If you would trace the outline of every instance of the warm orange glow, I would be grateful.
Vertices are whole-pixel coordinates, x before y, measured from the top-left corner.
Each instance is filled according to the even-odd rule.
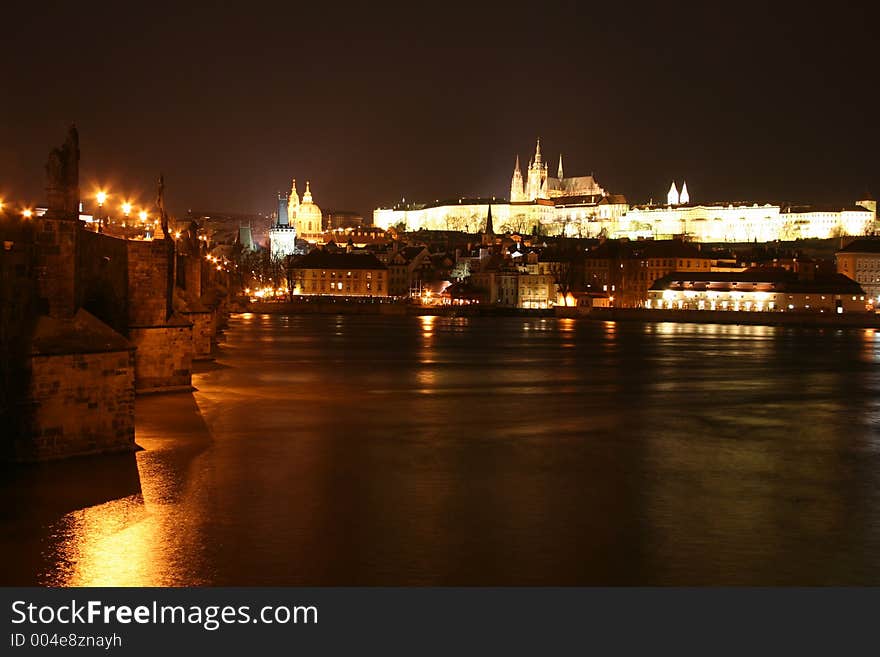
[[[107,193],[103,191],[99,191],[96,195],[96,200],[100,207],[101,206],[106,202],[107,198]]]
[[[121,207],[124,214],[127,216],[131,213],[132,208],[132,204],[128,202],[124,202]]]
[[[22,211],[22,216],[27,219],[31,218],[33,214],[33,213],[31,209],[26,209]]]
[[[147,212],[143,210],[139,212],[139,219],[144,222],[146,221],[148,217],[148,213]]]

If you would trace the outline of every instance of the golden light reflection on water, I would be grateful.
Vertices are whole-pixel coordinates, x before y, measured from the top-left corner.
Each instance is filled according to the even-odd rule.
[[[137,454],[133,485],[137,492],[75,510],[61,516],[50,528],[44,560],[46,567],[38,579],[40,584],[50,586],[158,586],[197,585],[205,583],[191,571],[201,562],[200,528],[198,517],[189,512],[188,482],[195,459],[211,444],[212,439],[193,395],[139,397],[135,408],[138,416],[137,443],[146,449]],[[112,476],[111,470],[120,467],[116,462],[95,461],[93,476],[97,478]]]
[[[427,336],[433,335],[433,331],[436,320],[436,316],[432,315],[424,315],[419,317],[420,322],[423,333]]]
[[[141,495],[135,495],[69,513],[60,520],[52,538],[58,542],[51,559],[56,563],[56,569],[48,574],[42,584],[54,586],[154,586],[163,584],[162,564],[153,548],[157,538],[157,519],[148,512]]]
[[[146,450],[120,463],[88,464],[82,471],[50,471],[63,495],[37,481],[25,495],[19,485],[7,489],[32,504],[33,514],[58,499],[64,504],[19,522],[2,549],[33,583],[60,586],[545,583],[861,583],[879,581],[876,471],[864,453],[880,453],[875,438],[880,406],[876,332],[830,334],[746,326],[644,325],[566,320],[460,319],[426,316],[390,320],[310,318],[236,320],[221,361],[197,374],[195,395],[138,398],[138,441]],[[386,394],[396,412],[389,413],[363,390]],[[124,475],[115,485],[98,487],[115,471]],[[349,405],[342,414],[335,393]],[[348,342],[331,337],[338,327]]]

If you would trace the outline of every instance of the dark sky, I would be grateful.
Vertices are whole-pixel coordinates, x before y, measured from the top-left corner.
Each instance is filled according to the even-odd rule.
[[[695,6],[659,2],[653,9],[616,1],[612,10],[599,3],[541,2],[492,6],[438,2],[386,10],[369,1],[350,8],[338,3],[286,3],[286,10],[253,2],[229,7],[116,2],[112,4],[35,2],[4,10],[0,56],[0,197],[42,201],[43,165],[49,147],[61,142],[69,121],[81,130],[83,192],[98,184],[150,201],[158,171],[164,171],[171,210],[272,211],[274,194],[293,178],[310,180],[317,204],[363,212],[400,199],[425,200],[463,195],[507,195],[515,154],[527,160],[539,135],[554,169],[561,149],[568,175],[594,173],[602,185],[637,202],[664,196],[671,179],[687,179],[693,201],[753,199],[843,202],[878,190],[878,118],[876,10],[827,2],[820,13],[804,2],[797,8],[744,3],[707,3]]]

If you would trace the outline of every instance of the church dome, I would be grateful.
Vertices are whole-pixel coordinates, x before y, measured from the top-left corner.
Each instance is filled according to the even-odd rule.
[[[322,212],[319,206],[313,203],[308,181],[303,195],[302,200],[297,210],[297,221],[301,228],[302,232],[313,233],[318,233],[322,231]]]

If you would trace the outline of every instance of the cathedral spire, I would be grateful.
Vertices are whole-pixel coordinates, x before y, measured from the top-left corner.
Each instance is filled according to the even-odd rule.
[[[688,193],[686,181],[683,182],[680,194],[679,203],[682,204],[688,204],[690,199],[689,198],[689,193]]]
[[[510,200],[512,202],[517,202],[525,200],[524,182],[523,179],[520,164],[519,157],[517,154],[516,158],[516,162],[512,177],[511,183]]]
[[[302,202],[305,203],[312,203],[312,195],[310,191],[310,184],[307,180],[305,190],[303,195]]]
[[[536,144],[536,149],[534,161],[536,165],[541,163],[542,159],[540,145],[540,138],[538,138]]]
[[[563,158],[561,153],[560,152],[557,178],[561,180],[564,177],[563,172]]]
[[[486,223],[486,227],[485,231],[487,235],[494,235],[493,221],[492,216],[492,211],[491,204],[489,204]]]

